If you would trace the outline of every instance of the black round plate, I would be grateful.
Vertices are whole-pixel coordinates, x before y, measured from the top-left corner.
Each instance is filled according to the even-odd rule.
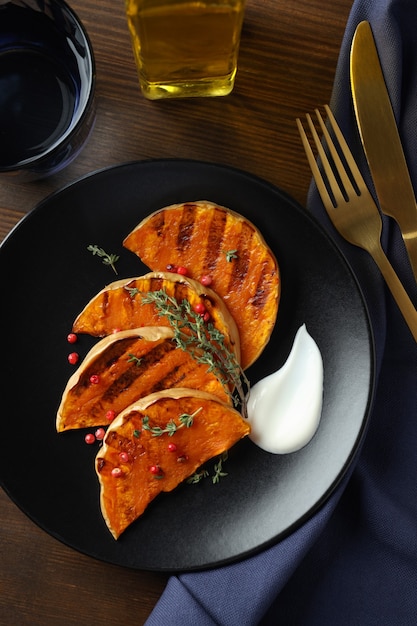
[[[254,553],[286,536],[316,511],[333,491],[350,465],[364,432],[373,391],[373,344],[367,313],[357,282],[342,255],[314,219],[289,197],[270,184],[244,172],[223,166],[185,160],[159,160],[124,164],[89,175],[46,199],[20,222],[2,244],[0,251],[2,293],[1,319],[3,354],[3,414],[0,444],[0,476],[3,487],[16,504],[44,530],[73,548],[104,561],[134,568],[171,571],[200,569],[225,564]],[[320,348],[324,362],[324,404],[320,426],[313,440],[302,451],[282,456],[265,453],[246,438],[231,450],[226,469],[229,475],[214,486],[209,479],[195,485],[181,485],[173,493],[160,495],[116,542],[102,519],[99,504],[99,487],[94,468],[95,446],[85,445],[82,432],[55,433],[55,416],[63,389],[73,369],[66,357],[73,349],[65,339],[76,316],[94,294],[118,277],[86,248],[95,243],[109,253],[119,254],[118,279],[148,272],[135,255],[121,247],[124,237],[148,214],[169,204],[204,199],[214,201],[241,213],[258,226],[278,258],[282,276],[282,295],[276,327],[265,351],[248,373],[252,384],[283,365],[298,329],[304,322]],[[84,356],[93,339],[83,336],[76,348]]]

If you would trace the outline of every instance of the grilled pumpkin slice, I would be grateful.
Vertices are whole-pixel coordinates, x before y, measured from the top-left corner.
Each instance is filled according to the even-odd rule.
[[[162,326],[169,326],[170,322],[166,316],[159,316],[154,304],[143,304],[143,298],[150,292],[163,291],[178,302],[186,299],[194,309],[197,305],[203,305],[204,309],[209,315],[210,321],[224,338],[225,346],[234,356],[237,362],[240,363],[240,342],[239,333],[235,322],[223,301],[212,289],[205,287],[199,282],[174,273],[152,272],[143,276],[115,281],[106,287],[93,297],[76,319],[73,325],[73,333],[84,333],[101,337],[116,331],[131,329],[149,325]]]
[[[205,274],[212,278],[211,288],[223,298],[238,327],[241,345],[241,365],[244,370],[255,361],[268,342],[276,320],[280,294],[280,278],[277,260],[258,229],[247,219],[235,212],[207,201],[199,201],[169,206],[155,212],[143,220],[124,240],[123,245],[136,254],[152,271],[163,271],[170,265],[186,267],[191,277],[199,281]]]
[[[207,461],[227,450],[250,431],[249,425],[236,410],[220,401],[213,395],[188,389],[172,389],[147,396],[124,410],[108,428],[102,447],[96,456],[96,470],[100,484],[100,499],[102,514],[113,536],[117,539],[125,529],[143,513],[148,505],[159,493],[171,491]]]
[[[80,366],[68,380],[57,414],[56,425],[58,433],[70,429],[109,425],[108,411],[111,411],[111,419],[135,401],[151,393],[172,387],[185,387],[207,391],[217,396],[225,403],[231,403],[230,393],[223,386],[215,374],[208,371],[208,366],[197,362],[190,353],[178,348],[172,339],[173,331],[167,327],[146,327],[138,329],[118,332],[99,341],[89,352]]]

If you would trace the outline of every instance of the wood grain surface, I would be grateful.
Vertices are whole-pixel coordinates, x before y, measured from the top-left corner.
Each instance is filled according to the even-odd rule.
[[[296,128],[295,118],[329,101],[341,42],[351,5],[351,0],[248,0],[240,50],[239,67],[234,92],[225,98],[147,101],[140,92],[122,0],[68,0],[86,27],[95,50],[97,77],[97,114],[95,127],[88,143],[75,161],[63,171],[45,180],[25,184],[12,177],[0,178],[0,240],[4,239],[18,221],[48,195],[93,171],[127,161],[157,158],[188,158],[235,166],[265,179],[288,193],[304,205],[311,176]],[[128,626],[144,624],[165,586],[168,576],[163,573],[133,571],[97,561],[74,551],[43,532],[16,507],[4,492],[0,490],[0,624],[10,626],[73,626],[107,625]]]

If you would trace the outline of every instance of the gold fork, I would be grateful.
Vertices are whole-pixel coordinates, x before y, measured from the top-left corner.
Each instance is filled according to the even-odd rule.
[[[417,341],[417,312],[393,268],[387,258],[381,246],[382,222],[378,209],[366,185],[340,129],[329,107],[325,105],[326,113],[341,153],[350,171],[349,175],[319,111],[315,110],[316,115],[333,162],[333,167],[328,158],[310,115],[305,116],[322,164],[327,184],[318,166],[304,128],[300,120],[296,120],[308,161],[320,195],[326,210],[334,226],[347,241],[367,251],[376,263],[386,282],[415,340]],[[333,200],[328,190],[329,188],[333,196]]]

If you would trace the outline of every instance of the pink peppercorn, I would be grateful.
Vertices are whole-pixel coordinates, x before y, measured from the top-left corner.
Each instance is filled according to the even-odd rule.
[[[205,275],[201,277],[200,281],[204,286],[208,286],[212,284],[212,279],[209,275]]]
[[[94,434],[90,433],[89,433],[85,435],[85,441],[86,443],[91,445],[92,444],[95,442],[95,438]]]
[[[68,343],[72,343],[70,344],[76,343],[77,339],[77,335],[74,333],[70,333],[67,335],[67,339]]]
[[[94,374],[90,376],[90,380],[89,378],[91,384],[98,384],[100,379],[99,380],[99,376],[95,374]]]
[[[68,355],[68,361],[71,365],[75,365],[78,362],[79,358],[79,354],[75,352],[73,352]]]
[[[123,473],[121,469],[122,468],[116,467],[111,470],[111,475],[114,477],[120,477]]]
[[[106,413],[106,418],[109,422],[113,420],[114,419],[116,414],[114,410],[108,410]]]
[[[96,439],[100,441],[103,440],[104,436],[105,436],[105,432],[104,428],[98,428],[95,433],[95,435]]]
[[[196,313],[202,315],[206,312],[206,309],[204,303],[200,302],[199,302],[195,304],[193,308]]]

